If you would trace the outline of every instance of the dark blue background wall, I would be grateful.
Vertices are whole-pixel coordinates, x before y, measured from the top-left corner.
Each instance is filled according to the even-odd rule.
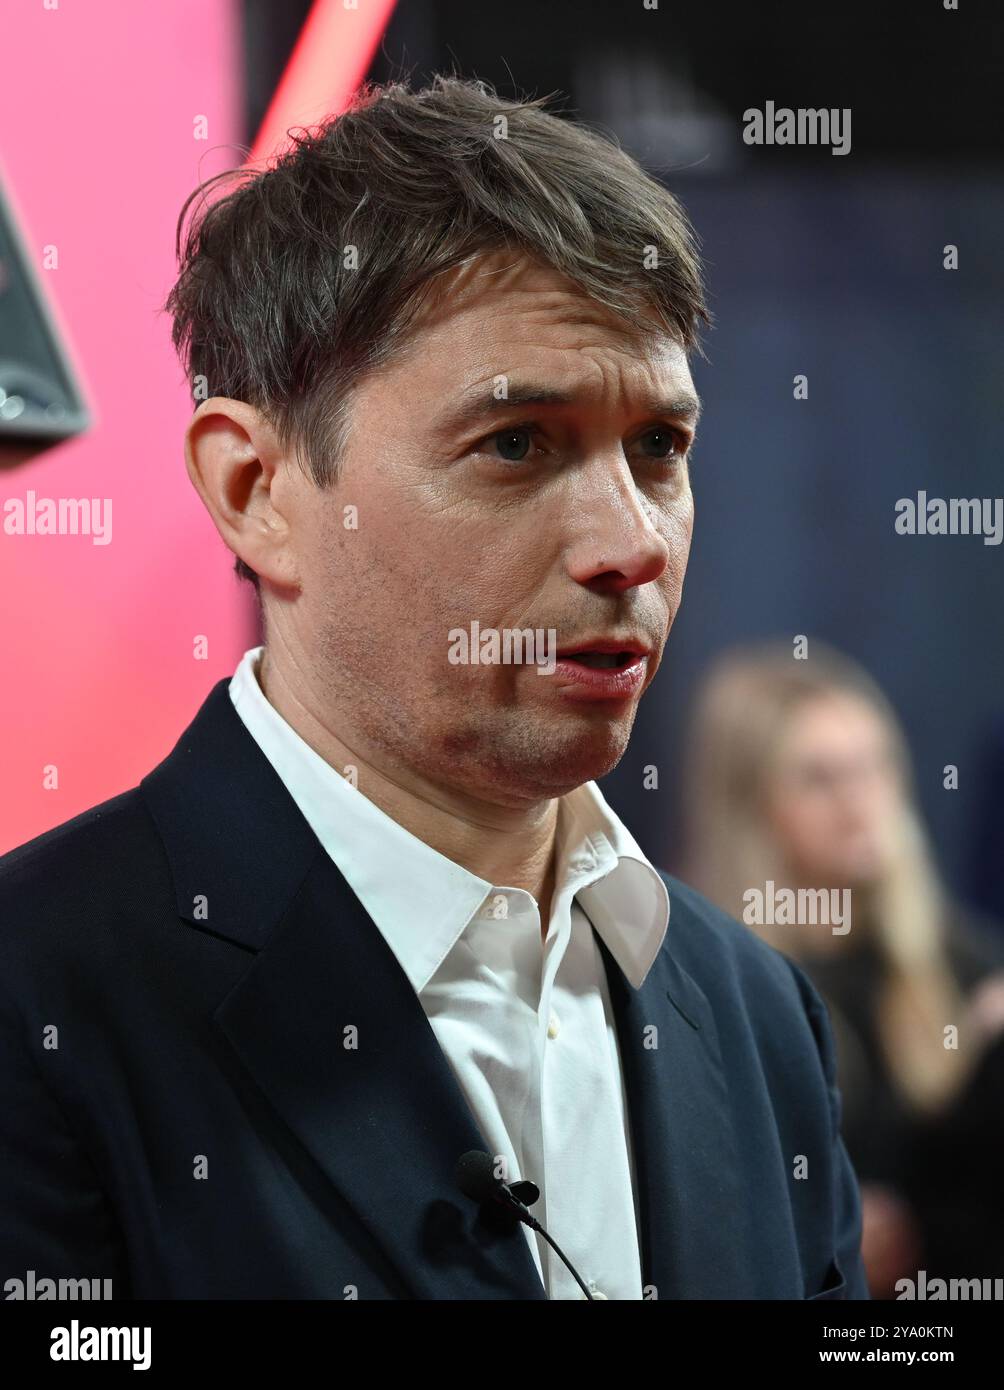
[[[930,497],[1001,497],[1004,361],[1001,263],[1004,193],[990,176],[843,170],[832,155],[819,173],[757,170],[731,179],[671,178],[703,241],[716,328],[705,341],[710,362],[695,362],[693,374],[706,408],[692,470],[698,517],[684,600],[659,677],[643,703],[631,749],[604,787],[649,854],[672,868],[678,857],[680,810],[676,776],[682,727],[696,680],[723,646],[761,636],[816,635],[851,653],[880,681],[902,715],[917,765],[919,789],[943,868],[958,891],[971,896],[970,846],[978,815],[984,740],[1004,711],[1004,545],[988,546],[977,536],[901,536],[894,529],[896,500],[926,490]],[[642,767],[652,761],[660,767],[660,792],[642,790]],[[959,764],[960,790],[943,790],[942,767]],[[942,247],[958,244],[960,269],[944,270]],[[808,400],[793,399],[794,375],[808,375]]]

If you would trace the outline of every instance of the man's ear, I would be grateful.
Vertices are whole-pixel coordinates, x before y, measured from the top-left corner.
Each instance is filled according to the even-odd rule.
[[[190,422],[185,434],[185,457],[187,472],[227,547],[261,577],[282,588],[297,587],[296,558],[282,496],[288,463],[274,430],[260,410],[244,402],[226,397],[212,397],[201,403]]]

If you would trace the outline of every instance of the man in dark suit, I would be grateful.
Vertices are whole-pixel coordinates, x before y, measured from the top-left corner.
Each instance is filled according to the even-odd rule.
[[[796,967],[648,861],[594,785],[620,759],[678,609],[694,517],[687,462],[699,411],[687,360],[706,310],[691,232],[673,197],[601,137],[453,78],[426,91],[379,90],[208,210],[189,236],[170,305],[198,404],[185,440],[188,474],[260,602],[266,637],[209,696],[170,756],[135,788],[11,853],[0,864],[0,1196],[5,1296],[20,1297],[31,1280],[109,1279],[115,1295],[145,1298],[865,1298],[857,1185],[841,1139],[831,1036],[819,998]],[[471,1150],[487,1154],[492,1176],[480,1201],[460,1191],[457,1161]],[[514,1185],[563,1253],[493,1199]]]

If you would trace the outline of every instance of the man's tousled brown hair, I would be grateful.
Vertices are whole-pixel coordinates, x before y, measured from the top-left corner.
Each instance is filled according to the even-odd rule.
[[[709,323],[695,236],[678,202],[609,137],[544,110],[549,97],[513,101],[501,98],[484,82],[442,75],[417,92],[405,81],[363,88],[347,111],[316,128],[290,132],[293,144],[267,170],[231,169],[199,185],[183,206],[177,227],[178,278],[165,305],[196,402],[216,394],[245,401],[259,408],[319,486],[330,484],[348,434],[351,389],[366,371],[386,361],[406,338],[431,280],[483,252],[516,249],[570,277],[585,293],[651,333],[650,310],[687,350],[698,349],[700,325]],[[228,178],[238,185],[214,202],[207,195]],[[257,575],[238,557],[236,572],[257,585]],[[349,247],[357,248],[358,268],[349,268]]]

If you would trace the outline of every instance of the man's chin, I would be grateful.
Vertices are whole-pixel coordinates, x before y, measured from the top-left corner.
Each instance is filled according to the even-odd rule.
[[[628,744],[636,710],[616,718],[596,716],[595,710],[581,718],[565,712],[559,718],[535,715],[523,709],[507,711],[504,719],[458,721],[439,739],[434,739],[453,782],[511,805],[526,805],[566,794],[579,786],[607,775],[621,761]]]
[[[630,738],[630,724],[612,723],[575,731],[575,738],[559,737],[541,735],[538,746],[538,755],[527,770],[527,782],[547,797],[561,796],[584,784],[604,777],[616,767],[625,753]]]

